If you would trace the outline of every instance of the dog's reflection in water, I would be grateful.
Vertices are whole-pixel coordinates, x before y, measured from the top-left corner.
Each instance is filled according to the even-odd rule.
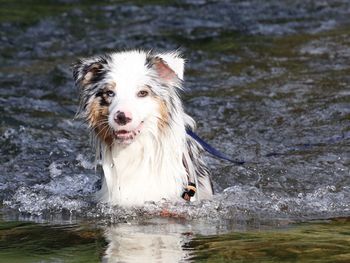
[[[150,222],[143,224],[119,224],[107,228],[105,232],[105,237],[108,242],[109,243],[105,252],[102,262],[175,262],[180,262],[189,257],[189,251],[184,250],[183,245],[191,238],[191,227],[185,224],[181,224],[167,221],[167,222]]]

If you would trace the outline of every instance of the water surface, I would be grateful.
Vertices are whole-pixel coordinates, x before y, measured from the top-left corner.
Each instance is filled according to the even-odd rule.
[[[0,258],[5,262],[169,262],[349,262],[350,258],[349,252],[350,246],[350,228],[349,219],[340,219],[329,221],[323,221],[291,225],[287,224],[263,225],[247,225],[243,232],[244,225],[236,224],[231,233],[223,234],[225,230],[202,222],[185,222],[173,219],[156,219],[140,222],[133,222],[121,223],[105,226],[89,222],[50,224],[39,224],[17,221],[0,221]]]

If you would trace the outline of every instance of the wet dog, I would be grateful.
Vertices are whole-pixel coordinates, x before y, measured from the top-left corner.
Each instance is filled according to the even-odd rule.
[[[201,146],[186,133],[186,129],[194,129],[195,124],[192,118],[184,112],[183,106],[178,93],[182,88],[184,68],[184,60],[177,52],[163,53],[156,53],[134,50],[108,54],[79,60],[73,67],[73,73],[76,85],[80,92],[80,104],[78,116],[86,120],[96,141],[97,154],[101,159],[104,175],[102,187],[98,195],[101,201],[124,206],[141,205],[146,201],[158,201],[165,199],[173,201],[194,199],[206,199],[211,197],[213,192],[208,170],[201,156]]]

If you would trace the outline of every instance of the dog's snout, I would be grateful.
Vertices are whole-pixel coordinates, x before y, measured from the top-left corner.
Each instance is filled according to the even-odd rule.
[[[115,122],[119,125],[125,125],[130,122],[131,122],[132,118],[131,113],[127,112],[123,112],[119,111],[114,115],[114,118]]]

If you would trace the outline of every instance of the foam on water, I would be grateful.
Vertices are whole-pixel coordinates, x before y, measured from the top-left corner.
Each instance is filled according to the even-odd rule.
[[[350,213],[350,187],[345,187],[338,189],[334,186],[320,187],[309,193],[300,193],[296,196],[292,197],[285,194],[278,194],[274,192],[265,192],[255,187],[242,185],[229,187],[221,193],[215,195],[213,199],[190,203],[185,202],[173,203],[165,200],[157,203],[148,202],[142,207],[125,208],[117,206],[112,207],[106,204],[94,202],[91,186],[96,182],[92,179],[81,180],[85,175],[80,175],[74,179],[64,178],[57,182],[52,182],[47,185],[37,185],[33,187],[20,187],[10,199],[3,202],[6,206],[32,215],[41,216],[45,214],[56,213],[67,211],[73,215],[80,217],[102,218],[108,221],[119,222],[129,219],[140,219],[159,215],[191,219],[206,219],[211,221],[234,220],[253,218],[281,218],[297,220],[331,217],[335,215],[344,216]]]

